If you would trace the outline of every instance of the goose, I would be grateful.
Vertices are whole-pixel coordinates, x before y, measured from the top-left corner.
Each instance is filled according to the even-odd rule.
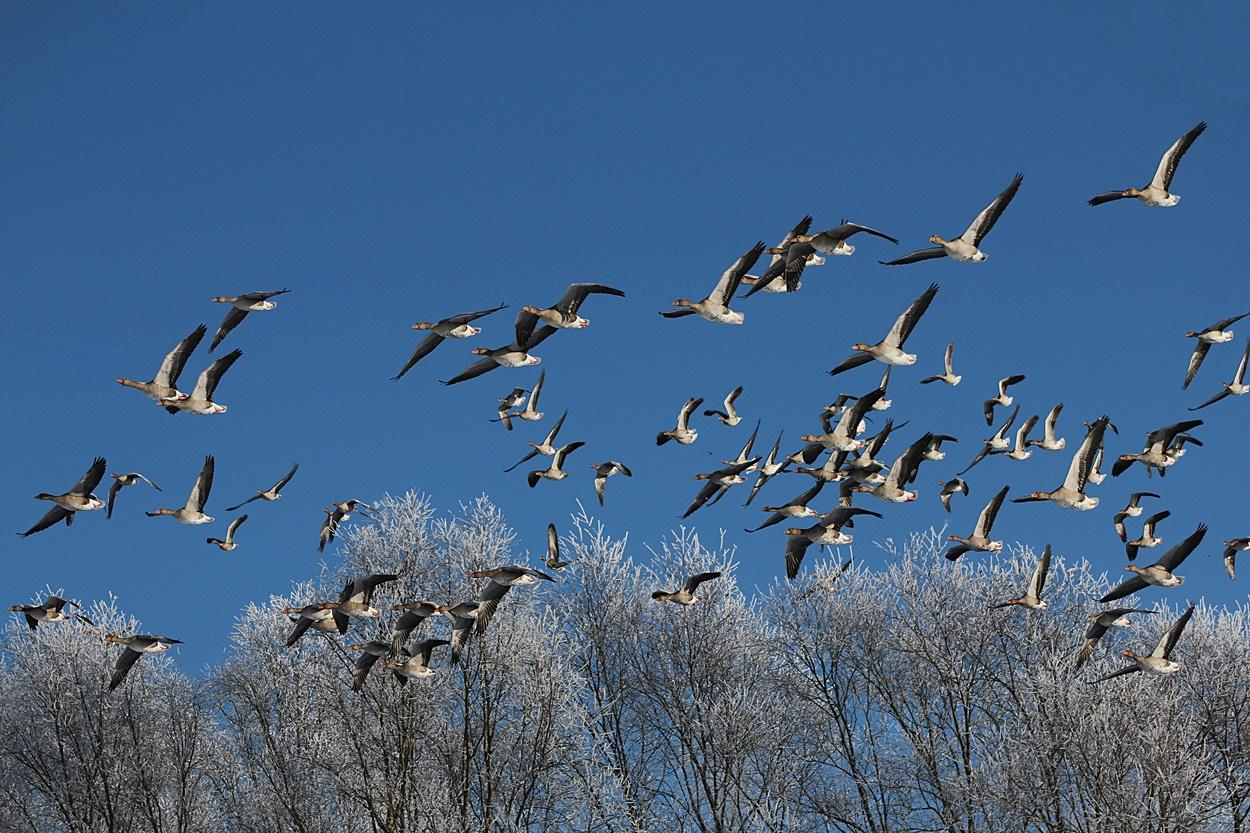
[[[545,381],[545,369],[539,375],[538,379],[528,397],[528,401],[523,409],[516,411],[511,411],[504,407],[502,398],[500,408],[498,421],[504,422],[507,430],[512,431],[511,418],[518,418],[525,421],[540,421],[545,414],[537,409]],[[525,392],[519,388],[515,390]]]
[[[730,465],[745,462],[753,458],[756,461],[743,471],[744,474],[756,471],[758,467],[758,455],[752,455],[754,444],[758,436],[759,427],[761,423],[758,419],[756,425],[735,458],[721,460],[726,465]]]
[[[916,355],[903,352],[904,343],[921,317],[930,305],[939,288],[935,282],[899,315],[891,329],[881,341],[875,344],[856,343],[850,348],[860,352],[847,358],[838,366],[829,372],[829,375],[836,375],[847,370],[867,363],[873,359],[891,365],[913,365],[916,361]]]
[[[1180,197],[1169,192],[1172,180],[1183,156],[1196,139],[1204,132],[1208,124],[1203,120],[1193,128],[1174,142],[1162,156],[1153,178],[1149,184],[1143,188],[1131,188],[1100,194],[1088,200],[1088,205],[1095,206],[1121,199],[1134,198],[1151,207],[1174,207],[1179,201]]]
[[[1113,523],[1118,536],[1122,542],[1127,542],[1127,534],[1124,524],[1124,519],[1139,517],[1143,512],[1143,508],[1139,504],[1140,500],[1145,497],[1159,498],[1159,494],[1148,492],[1133,492],[1130,497],[1128,504],[1114,516]]]
[[[1132,608],[1115,608],[1087,615],[1087,620],[1091,623],[1086,630],[1083,642],[1078,652],[1075,667],[1077,669],[1081,668],[1092,654],[1097,644],[1110,628],[1130,628],[1132,624],[1128,617],[1129,614],[1138,613],[1154,615],[1158,611]]]
[[[289,288],[280,290],[253,292],[238,296],[220,296],[210,299],[215,303],[229,304],[230,308],[219,327],[209,348],[209,352],[213,351],[229,333],[245,319],[249,312],[268,311],[277,308],[277,303],[268,299],[290,292]]]
[[[824,486],[824,481],[818,479],[814,486],[786,503],[778,506],[763,506],[763,511],[772,513],[768,519],[756,527],[743,530],[749,533],[756,532],[774,525],[788,518],[796,519],[819,516],[817,512],[808,505],[820,492]]]
[[[465,368],[461,373],[449,380],[441,381],[443,385],[450,386],[482,375],[499,367],[520,367],[540,364],[541,358],[529,353],[559,329],[548,324],[535,330],[538,320],[537,316],[522,310],[517,316],[514,327],[515,333],[515,342],[494,349],[476,348],[469,353],[485,357]]]
[[[604,294],[619,297],[626,297],[623,291],[605,285],[589,283],[575,283],[570,285],[565,294],[556,304],[548,308],[526,306],[521,308],[526,312],[536,316],[548,324],[560,329],[578,329],[588,327],[591,321],[580,316],[577,311],[590,294]]]
[[[782,434],[780,432],[769,453],[757,468],[757,477],[750,494],[744,506],[749,506],[765,483],[770,479],[786,469],[791,462],[788,458],[778,462]]]
[[[49,528],[63,521],[68,527],[73,524],[76,513],[80,511],[93,511],[103,508],[104,504],[94,493],[103,476],[107,464],[104,457],[96,457],[90,467],[68,492],[56,495],[44,492],[35,495],[35,500],[46,500],[55,504],[32,527],[18,535],[24,538]]]
[[[297,607],[282,607],[279,612],[287,615],[295,621],[295,626],[286,639],[285,646],[290,649],[310,628],[324,632],[336,632],[344,635],[350,627],[350,620],[345,614],[337,610],[323,607],[320,603]]]
[[[327,516],[321,525],[319,551],[324,551],[325,546],[334,540],[340,523],[350,518],[353,513],[358,512],[366,517],[370,517],[366,511],[360,507],[369,505],[355,498],[341,502],[332,502],[333,509],[322,509],[323,513]]]
[[[105,636],[105,642],[112,644],[121,644],[127,646],[115,665],[108,689],[112,691],[120,685],[136,662],[145,654],[160,653],[169,650],[174,644],[182,644],[182,640],[156,635],[135,635],[128,637],[123,637],[110,633]]]
[[[464,602],[454,605],[436,605],[436,612],[445,616],[450,620],[451,636],[451,661],[453,665],[458,665],[462,654],[471,639],[474,621],[479,608],[479,602]]]
[[[499,399],[499,405],[497,410],[498,416],[494,421],[503,423],[506,429],[511,431],[513,427],[511,420],[513,415],[512,409],[518,407],[525,402],[527,389],[516,386],[510,393]],[[540,374],[540,379],[544,379],[545,371]]]
[[[946,453],[941,450],[942,443],[947,442],[958,442],[957,438],[949,435],[934,435],[929,446],[924,453],[924,459],[931,461],[938,462],[946,459]]]
[[[560,559],[560,546],[558,534],[554,523],[549,523],[547,527],[547,552],[543,563],[550,569],[562,572],[572,561],[564,561]]]
[[[1188,364],[1183,389],[1187,389],[1201,366],[1212,344],[1226,343],[1233,340],[1235,333],[1227,328],[1246,317],[1249,313],[1243,313],[1219,321],[1212,325],[1203,329],[1187,331],[1186,337],[1197,339]]]
[[[320,603],[323,609],[336,611],[353,618],[379,619],[382,612],[371,604],[373,593],[379,585],[394,581],[399,577],[394,574],[373,574],[352,579],[349,578],[336,601]]]
[[[1163,538],[1154,535],[1157,524],[1171,515],[1170,511],[1163,511],[1150,516],[1144,523],[1143,531],[1137,539],[1126,543],[1126,552],[1129,560],[1134,562],[1139,548],[1152,548],[1163,542]]]
[[[1174,439],[1172,443],[1167,449],[1165,453],[1174,461],[1178,460],[1186,454],[1185,444],[1192,444],[1198,447],[1202,447],[1203,443],[1195,437],[1187,434],[1179,434]]]
[[[673,430],[658,432],[656,440],[656,446],[664,446],[670,439],[684,445],[694,444],[698,437],[698,430],[689,427],[689,418],[703,402],[703,398],[689,398],[679,412],[676,426]]]
[[[1142,656],[1129,649],[1122,651],[1123,655],[1131,660],[1134,664],[1097,679],[1094,683],[1141,671],[1162,675],[1171,674],[1181,669],[1181,663],[1172,660],[1171,656],[1179,639],[1195,610],[1191,604],[1162,637],[1150,655]]]
[[[694,475],[693,479],[707,481],[681,518],[687,518],[711,499],[718,498],[733,485],[745,482],[744,472],[759,461],[757,456],[741,463],[736,463],[711,473],[702,473]]]
[[[557,449],[552,457],[552,461],[547,469],[530,471],[527,477],[527,483],[531,488],[535,487],[540,480],[545,479],[558,481],[566,478],[568,474],[562,467],[566,457],[584,445],[583,441],[577,441],[563,446]]]
[[[1248,339],[1242,356],[1238,365],[1232,381],[1228,383],[1221,383],[1221,390],[1200,405],[1188,410],[1193,411],[1202,409],[1229,396],[1240,396],[1250,393],[1250,385],[1243,384],[1247,368],[1247,364],[1250,359],[1250,339]]]
[[[1099,498],[1083,494],[1093,466],[1093,460],[1101,447],[1105,430],[1110,420],[1105,415],[1093,423],[1081,445],[1073,456],[1063,483],[1052,491],[1036,491],[1024,497],[1013,499],[1013,503],[1021,503],[1037,501],[1051,501],[1064,508],[1087,512],[1098,505]]]
[[[192,393],[183,398],[163,399],[159,401],[171,415],[182,411],[199,415],[212,415],[224,413],[228,410],[227,406],[212,400],[222,376],[243,354],[241,350],[237,349],[213,361],[199,376]]]
[[[1195,531],[1183,541],[1170,549],[1152,565],[1142,568],[1132,564],[1127,565],[1124,570],[1135,574],[1133,578],[1125,580],[1102,597],[1099,601],[1104,603],[1120,599],[1144,589],[1151,585],[1167,588],[1180,586],[1185,579],[1181,576],[1175,575],[1174,572],[1198,545],[1206,534],[1207,528],[1204,524],[1200,524]]]
[[[383,669],[392,670],[401,684],[405,683],[407,679],[418,679],[432,676],[435,672],[428,666],[435,647],[453,644],[447,640],[439,639],[424,640],[417,644],[417,652],[411,655],[405,648],[396,654],[403,660],[399,662],[383,661]]]
[[[226,536],[224,540],[213,537],[207,537],[206,543],[215,545],[223,551],[229,552],[234,550],[238,546],[234,540],[234,535],[236,531],[248,518],[248,514],[243,514],[232,520],[227,529]]]
[[[965,469],[958,473],[960,477],[988,456],[992,454],[1003,453],[1010,447],[1012,441],[1007,438],[1007,434],[1010,430],[1019,414],[1020,407],[1018,404],[1007,419],[990,437],[983,440],[983,446],[979,453]]]
[[[955,343],[953,341],[947,344],[944,360],[944,372],[941,374],[927,377],[921,380],[921,384],[928,384],[939,381],[952,386],[958,385],[962,379],[962,375],[958,375],[953,372],[952,359]]]
[[[541,442],[536,444],[531,442],[526,443],[531,446],[531,451],[511,466],[503,470],[505,474],[510,472],[529,460],[537,456],[553,456],[557,450],[555,440],[561,429],[567,417],[567,408]]]
[[[887,468],[886,463],[878,459],[885,444],[894,431],[907,425],[908,421],[896,426],[893,420],[887,420],[880,431],[870,439],[866,445],[860,449],[858,456],[846,461],[852,475],[856,477],[865,472],[871,473]],[[945,459],[945,453],[941,451],[941,444],[948,441],[957,443],[957,439],[948,435],[933,435],[923,453],[924,459],[934,461]]]
[[[1007,394],[1007,388],[1025,380],[1025,374],[1015,374],[999,380],[998,385],[998,394],[984,402],[983,407],[984,416],[987,426],[992,426],[993,422],[994,408],[998,406],[1006,407],[1012,405],[1015,398]]]
[[[853,405],[844,410],[834,430],[821,435],[802,435],[800,438],[807,442],[819,444],[827,448],[843,451],[856,451],[866,445],[866,441],[856,437],[867,413],[884,395],[884,391],[878,388],[856,399]]]
[[[1044,425],[1045,432],[1043,440],[1029,440],[1026,446],[1039,448],[1049,451],[1056,451],[1063,450],[1066,445],[1066,439],[1057,437],[1056,432],[1057,420],[1064,406],[1062,401],[1051,409],[1046,418]]]
[[[705,582],[721,577],[722,573],[717,571],[701,572],[690,576],[678,590],[669,592],[661,590],[654,591],[650,596],[654,601],[669,602],[683,606],[690,606],[698,603],[702,599],[696,594],[699,586]]]
[[[299,469],[298,461],[281,479],[270,488],[263,490],[258,490],[255,495],[231,507],[227,507],[226,511],[232,512],[256,500],[263,500],[267,502],[276,501],[283,496],[279,493],[290,481]]]
[[[154,378],[146,383],[124,378],[115,379],[117,383],[140,391],[158,403],[166,399],[182,399],[188,396],[177,389],[176,383],[189,357],[194,351],[206,333],[206,326],[202,324],[180,342],[166,355]]]
[[[553,577],[540,571],[520,565],[507,565],[467,573],[469,578],[486,578],[490,580],[478,595],[478,608],[475,617],[477,634],[483,634],[493,617],[501,600],[511,588],[534,585],[541,581],[556,581]]]
[[[737,425],[741,422],[741,418],[735,408],[735,401],[740,396],[743,391],[743,386],[738,386],[727,395],[723,401],[724,407],[724,411],[716,409],[708,409],[703,412],[704,416],[714,416],[727,426],[732,427]]]
[[[806,552],[811,545],[815,544],[820,546],[849,544],[854,540],[853,536],[842,531],[843,527],[853,525],[852,517],[865,515],[879,518],[883,517],[880,513],[855,507],[840,507],[820,516],[820,521],[810,527],[804,528],[791,527],[785,530],[784,534],[789,536],[785,550],[786,572],[788,580],[793,580],[797,575]]]
[[[1225,569],[1231,581],[1235,579],[1235,561],[1236,553],[1250,549],[1250,537],[1243,537],[1228,540],[1224,542],[1225,549],[1222,556]]]
[[[799,278],[806,266],[816,262],[823,263],[824,259],[819,257],[817,253],[834,256],[851,256],[857,248],[846,241],[857,233],[866,233],[898,244],[897,239],[877,230],[856,223],[844,221],[837,227],[811,235],[804,233],[796,234],[785,246],[767,250],[771,255],[785,255],[784,282],[786,291],[796,291],[800,286]],[[774,275],[770,280],[776,280]]]
[[[790,473],[808,475],[822,482],[840,482],[851,476],[851,472],[842,468],[848,456],[848,452],[842,451],[832,451],[820,467],[810,467],[798,466],[790,470]],[[869,474],[875,474],[875,470],[859,472],[860,476],[855,482],[860,483],[865,482]],[[884,478],[878,475],[873,478],[873,483],[884,483]]]
[[[676,299],[672,305],[681,309],[661,312],[660,315],[667,318],[677,318],[696,314],[709,322],[737,325],[743,324],[744,314],[729,308],[736,291],[743,278],[756,262],[765,248],[765,244],[761,241],[739,258],[723,273],[710,294],[703,301],[696,302],[683,298]]]
[[[215,469],[215,457],[208,455],[184,506],[177,509],[159,508],[152,512],[145,513],[148,517],[171,516],[181,523],[191,525],[198,525],[212,522],[214,518],[204,513],[203,510],[211,491]]]
[[[984,262],[988,256],[979,247],[1015,196],[1022,182],[1022,174],[1018,173],[1009,186],[978,214],[961,236],[952,240],[946,240],[935,234],[930,237],[930,242],[937,244],[934,248],[921,249],[894,260],[882,263],[889,266],[904,265],[947,256],[959,262]]]
[[[140,473],[134,472],[121,474],[110,473],[110,477],[114,480],[108,492],[106,518],[111,519],[115,501],[117,495],[123,488],[136,484],[141,481],[147,484],[158,491],[163,491],[155,483]]]
[[[956,562],[966,551],[999,553],[1002,549],[1004,542],[990,539],[990,535],[993,524],[1010,487],[1005,485],[986,504],[979,515],[972,535],[966,538],[951,534],[947,539],[957,543],[945,553],[945,559]]]
[[[1016,432],[1014,446],[1009,450],[1001,453],[1008,459],[1019,461],[1027,460],[1032,454],[1028,444],[1027,436],[1036,424],[1039,416],[1033,415],[1020,426]]]
[[[33,630],[37,628],[40,623],[57,623],[69,621],[71,617],[63,612],[64,605],[68,605],[79,610],[79,605],[74,601],[64,599],[54,595],[48,595],[42,604],[26,605],[13,605],[9,607],[9,611],[22,613],[29,628]]]
[[[600,506],[604,506],[606,481],[610,477],[618,473],[628,477],[632,477],[632,471],[620,461],[610,460],[605,462],[591,465],[595,472],[594,481],[594,487]]]
[[[899,503],[914,501],[917,496],[916,492],[907,490],[904,486],[915,479],[920,464],[924,459],[924,452],[931,440],[933,434],[925,434],[910,446],[894,461],[884,482],[875,486],[862,485],[855,487],[854,491],[868,493],[886,502]]]
[[[892,371],[892,366],[887,366],[883,375],[879,388],[883,395],[880,399],[873,403],[872,410],[881,411],[889,409],[893,401],[884,397],[887,391],[890,378]]]
[[[1165,469],[1173,465],[1180,455],[1173,456],[1169,450],[1177,436],[1203,424],[1203,420],[1187,420],[1164,427],[1148,433],[1145,447],[1141,453],[1120,454],[1112,468],[1112,476],[1117,477],[1124,473],[1134,462],[1139,462],[1146,466],[1148,471],[1151,467],[1158,468],[1162,477],[1166,474]]]
[[[951,502],[953,495],[959,492],[966,496],[969,494],[969,487],[967,482],[957,476],[948,481],[941,481],[937,484],[942,488],[939,497],[947,513],[951,513]]]
[[[1101,485],[1106,478],[1107,475],[1100,470],[1101,464],[1103,460],[1104,452],[1103,448],[1099,447],[1094,457],[1093,463],[1087,476],[1088,482],[1094,485]]]
[[[323,552],[327,544],[333,541],[337,532],[337,523],[335,514],[332,510],[322,509],[322,511],[326,516],[322,523],[320,530],[320,536],[319,551]]]
[[[1037,564],[1024,594],[993,606],[994,610],[1014,606],[1022,606],[1032,610],[1045,610],[1049,603],[1041,598],[1049,568],[1052,555],[1051,545],[1047,544]]]
[[[506,308],[502,304],[494,308],[458,314],[435,322],[418,322],[411,325],[411,329],[429,331],[429,335],[418,344],[399,373],[393,377],[391,381],[398,381],[416,364],[440,345],[447,338],[462,339],[481,334],[481,329],[471,325],[472,322]]]
[[[437,613],[436,605],[427,601],[418,601],[392,605],[391,611],[403,613],[392,628],[391,653],[398,654],[403,649],[411,635],[425,620]]]
[[[377,640],[372,641],[351,643],[346,646],[346,650],[364,652],[355,660],[352,678],[352,689],[357,692],[361,691],[365,681],[370,671],[379,658],[387,656],[391,653],[390,643]]]
[[[764,291],[778,293],[795,291],[801,287],[801,283],[798,279],[803,267],[808,265],[817,266],[825,264],[825,260],[811,250],[800,268],[797,264],[791,267],[792,271],[788,276],[790,281],[780,281],[776,279],[787,274],[788,259],[786,255],[791,244],[796,236],[807,234],[813,221],[812,215],[807,215],[795,225],[777,245],[767,251],[771,253],[770,264],[760,276],[747,274],[743,276],[742,282],[752,287],[743,297],[749,297],[757,291]]]

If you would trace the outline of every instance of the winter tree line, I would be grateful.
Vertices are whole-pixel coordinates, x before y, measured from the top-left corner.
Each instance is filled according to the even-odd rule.
[[[436,651],[437,676],[400,686],[379,664],[356,694],[347,643],[380,636],[356,619],[347,637],[310,632],[290,650],[283,643],[293,624],[278,609],[335,597],[346,576],[395,571],[402,578],[381,588],[376,606],[417,599],[454,602],[474,598],[468,571],[525,559],[500,510],[485,499],[444,517],[412,494],[380,502],[375,523],[345,534],[341,568],[241,612],[225,664],[198,678],[187,677],[169,654],[144,657],[117,692],[105,693],[118,650],[80,621],[29,629],[17,616],[4,628],[0,736],[0,831],[109,831],[376,831],[836,831],[846,833],[901,831],[1134,833],[1250,831],[1250,618],[1245,611],[1199,606],[1176,654],[1186,668],[1165,679],[1139,673],[1092,686],[1088,680],[1121,666],[1123,647],[1148,651],[1179,611],[1176,606],[1138,617],[1133,630],[1109,634],[1085,670],[1073,672],[1074,654],[1095,599],[1109,584],[1083,561],[1053,559],[1046,612],[989,607],[1020,592],[1037,560],[1029,549],[947,565],[934,532],[884,546],[828,584],[837,557],[816,555],[802,578],[746,595],[738,585],[731,551],[683,530],[645,556],[584,516],[567,528],[562,553],[577,559],[556,585],[514,589],[457,668]],[[701,603],[689,608],[651,602],[650,593],[703,569],[726,574],[700,588]],[[102,629],[127,634],[143,629],[112,600],[86,604],[84,612]],[[445,637],[446,625],[435,616],[413,638]]]

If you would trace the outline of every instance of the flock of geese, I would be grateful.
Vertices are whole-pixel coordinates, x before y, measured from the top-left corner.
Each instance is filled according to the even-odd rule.
[[[715,470],[694,475],[702,484],[682,518],[722,499],[733,487],[755,478],[744,505],[750,506],[766,483],[782,473],[806,475],[815,482],[789,501],[762,506],[769,517],[747,533],[806,520],[810,525],[784,527],[786,577],[796,579],[808,548],[851,543],[855,519],[884,515],[852,504],[859,494],[887,503],[915,502],[920,465],[944,460],[953,436],[924,432],[890,460],[883,452],[897,426],[888,418],[876,433],[866,436],[867,416],[891,408],[888,392],[893,368],[914,366],[919,358],[904,347],[940,290],[935,282],[906,307],[878,341],[852,343],[852,354],[828,372],[832,377],[874,362],[886,366],[879,385],[859,395],[842,394],[819,412],[820,432],[801,435],[805,445],[786,457],[780,433],[766,455],[755,453],[759,422],[736,456]],[[515,563],[469,573],[468,578],[486,580],[475,598],[453,604],[419,600],[394,604],[390,637],[346,646],[358,652],[352,686],[359,691],[378,660],[401,683],[435,674],[430,664],[436,648],[450,646],[450,663],[458,664],[473,635],[484,633],[509,590],[555,581],[552,574]],[[849,241],[858,234],[898,244],[896,237],[852,221],[812,234],[809,214],[771,248],[759,241],[734,261],[702,300],[678,299],[660,315],[671,320],[695,315],[713,323],[742,325],[745,315],[731,306],[742,283],[748,292],[797,292],[805,269],[857,251]],[[1068,445],[1058,428],[1063,402],[1048,411],[1041,440],[1029,438],[1040,417],[1032,415],[1015,428],[1021,410],[1009,390],[1027,381],[1023,373],[1000,378],[994,395],[984,401],[983,417],[992,431],[966,469],[940,484],[939,498],[949,514],[955,496],[971,494],[966,474],[991,455],[1022,463],[1036,452],[1064,452]],[[480,358],[442,384],[457,385],[502,367],[517,368],[541,363],[534,350],[557,331],[589,327],[579,310],[592,295],[624,297],[623,291],[602,284],[576,283],[552,306],[521,306],[509,344],[470,351]],[[1147,567],[1135,563],[1140,551],[1160,546],[1159,526],[1171,512],[1152,513],[1132,541],[1124,521],[1143,515],[1142,500],[1160,495],[1138,491],[1114,517],[1114,529],[1126,548],[1128,578],[1098,600],[1110,604],[1147,589],[1179,587],[1185,579],[1175,572],[1202,542],[1208,528],[1203,525]],[[243,354],[239,348],[208,363],[189,394],[178,389],[179,376],[208,330],[202,324],[173,347],[149,382],[118,378],[117,383],[140,391],[172,414],[220,415],[228,408],[214,399],[223,376]],[[290,648],[309,630],[342,635],[354,618],[375,624],[384,614],[372,601],[376,590],[398,576],[381,573],[350,579],[337,598],[281,609],[295,623],[285,642]],[[1076,512],[1097,509],[1100,500],[1086,491],[1107,477],[1101,470],[1107,429],[1119,434],[1107,415],[1088,422],[1061,484],[1013,498],[1012,503],[1049,502]],[[881,263],[900,266],[946,257],[961,263],[985,262],[984,241],[1018,193],[1024,179],[1019,173],[956,238],[929,237],[933,245]],[[1190,418],[1149,432],[1141,452],[1119,454],[1112,463],[1111,476],[1120,477],[1136,463],[1161,477],[1201,440],[1192,434],[1204,421]],[[1092,207],[1132,197],[1153,208],[1175,206],[1180,200],[1170,189],[1181,158],[1207,127],[1203,121],[1167,148],[1149,185],[1100,194],[1088,200]],[[21,536],[75,523],[76,514],[106,508],[95,493],[107,470],[100,456],[67,492],[34,496],[54,505]],[[505,308],[501,305],[411,326],[428,333],[393,379],[400,380],[447,339],[468,339],[483,332],[475,323]],[[541,456],[550,462],[527,473],[528,486],[568,478],[567,458],[586,443],[558,441],[568,410],[507,472]],[[968,553],[1002,551],[991,530],[1011,488],[1004,484],[984,505],[969,536],[952,535],[945,557],[953,563]],[[1171,656],[1194,610],[1192,604],[1146,656],[1123,650],[1132,664],[1093,682],[1139,671],[1168,674],[1181,668]],[[150,517],[168,516],[188,526],[215,522],[205,511],[213,484],[215,460],[208,455],[183,505],[145,512]],[[515,420],[540,423],[545,370],[531,388],[515,387],[499,399],[494,420],[512,432]],[[212,298],[230,306],[210,345],[210,354],[250,313],[272,311],[286,289]],[[108,635],[105,641],[125,646],[108,688],[115,689],[142,655],[166,651],[180,640],[156,635]],[[1153,613],[1139,607],[1114,607],[1093,611],[1074,665],[1080,669],[1109,629],[1129,627],[1129,615]],[[1212,346],[1229,342],[1243,312],[1186,334],[1196,341],[1183,386],[1189,387]],[[1047,544],[1022,594],[994,606],[1045,611],[1044,589],[1053,551]],[[692,396],[679,408],[675,427],[657,432],[656,446],[694,444],[700,437],[694,423],[704,399]],[[320,529],[319,546],[323,551],[353,513],[369,518],[369,504],[353,499],[330,502]],[[11,606],[31,626],[68,621],[67,600],[51,595],[40,604]],[[721,576],[717,571],[690,575],[677,590],[655,590],[652,599],[687,607],[698,603],[700,586]],[[744,390],[738,386],[724,397],[722,406],[701,411],[731,429],[744,422],[737,403]],[[1193,411],[1250,391],[1244,380],[1250,349],[1249,340],[1231,382]],[[111,519],[120,490],[140,483],[161,490],[142,473],[111,473],[106,516]],[[231,513],[254,501],[275,502],[300,469],[297,462],[280,480],[225,510]],[[594,489],[602,506],[609,477],[633,474],[623,462],[593,463]],[[422,622],[438,614],[449,622],[449,639],[425,639],[408,646]],[[958,386],[953,342],[947,345],[941,372],[919,380]],[[545,568],[559,573],[572,563],[561,559],[559,535],[549,524]],[[1250,549],[1250,536],[1225,540],[1223,559],[1230,580],[1235,578],[1235,553]],[[208,537],[206,542],[228,552],[238,547],[235,536],[248,514],[230,520],[224,539]],[[823,512],[812,505],[829,483],[837,484],[837,505]],[[851,565],[847,561],[818,584],[827,589]],[[772,258],[758,274],[751,273],[765,252]],[[1015,406],[995,427],[996,415]]]

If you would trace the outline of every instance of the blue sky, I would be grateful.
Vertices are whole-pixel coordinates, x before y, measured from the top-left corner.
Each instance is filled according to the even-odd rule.
[[[1249,308],[1240,225],[1249,189],[1248,12],[1241,4],[1101,8],[1073,3],[1033,10],[949,6],[900,10],[724,5],[598,7],[375,7],[364,13],[326,4],[172,6],[10,5],[0,35],[3,124],[0,269],[10,290],[0,334],[8,365],[3,496],[15,532],[45,511],[30,495],[69,488],[97,453],[116,471],[144,471],[166,490],[127,489],[111,522],[101,512],[10,545],[3,586],[8,605],[52,585],[86,600],[112,591],[151,630],[181,637],[188,670],[220,659],[236,611],[336,562],[315,549],[321,506],[331,499],[424,490],[444,509],[489,492],[536,553],[546,524],[594,502],[588,463],[617,457],[636,472],[609,482],[607,508],[592,510],[642,558],[698,491],[690,477],[735,452],[758,417],[764,451],[782,428],[790,449],[837,392],[865,393],[878,383],[880,364],[827,378],[853,341],[874,340],[931,280],[943,287],[909,344],[921,361],[894,374],[892,417],[911,420],[893,451],[926,429],[960,437],[947,462],[922,468],[922,500],[859,526],[861,559],[883,558],[868,542],[945,522],[933,484],[965,466],[986,431],[979,408],[1000,376],[1021,372],[1023,416],[1066,402],[1060,430],[1075,447],[1085,420],[1108,412],[1120,428],[1107,453],[1138,450],[1143,432],[1180,419],[1230,378],[1250,327],[1243,321],[1234,344],[1214,348],[1188,394],[1179,388],[1192,344],[1183,333]],[[1131,490],[1159,490],[1173,515],[1160,529],[1168,546],[1205,521],[1209,539],[1186,566],[1185,596],[1240,604],[1246,591],[1222,575],[1219,541],[1250,532],[1242,491],[1248,403],[1231,399],[1207,410],[1196,448],[1162,482],[1136,470],[1099,488],[1100,510],[1081,514],[1046,505],[1006,506],[994,532],[1118,571],[1125,561],[1110,518]],[[570,459],[575,478],[527,489],[523,470],[501,474],[551,422],[507,432],[489,422],[496,398],[537,371],[503,369],[449,390],[437,384],[470,362],[469,348],[507,343],[518,306],[552,304],[573,280],[620,286],[628,298],[591,297],[583,309],[594,325],[543,344],[547,413],[571,410],[562,438],[588,442]],[[808,272],[800,294],[750,298],[742,328],[657,317],[676,296],[703,297],[727,264],[761,238],[770,244],[808,211],[823,229],[845,217],[883,229],[903,242],[861,240],[857,254]],[[114,377],[150,378],[167,349],[202,321],[214,329],[224,312],[211,296],[286,287],[278,311],[251,316],[224,343],[246,352],[218,390],[230,413],[219,417],[168,416]],[[958,232],[1020,169],[1022,191],[985,244],[987,264],[935,262],[888,270],[875,262]],[[783,571],[783,536],[739,531],[763,518],[740,491],[690,519],[707,536],[727,528],[748,582],[767,583]],[[992,459],[971,472],[972,499],[957,505],[952,531],[968,533],[983,502],[1006,481],[1014,496],[1061,482],[1070,454],[1039,454],[1022,464]],[[1147,182],[1163,149],[1202,118],[1211,123],[1176,175],[1177,209],[1084,205],[1091,194]],[[446,343],[398,383],[390,382],[418,338],[410,323],[504,303],[511,308],[485,320],[477,341]],[[715,401],[741,383],[742,427],[704,422],[695,446],[653,446],[688,395]],[[210,529],[143,517],[142,510],[185,498],[206,452],[218,458]],[[303,466],[279,504],[253,504],[233,555],[202,543],[225,529],[225,508],[278,479],[295,460]],[[952,338],[963,385],[921,387]],[[799,494],[809,481],[792,475],[767,486],[760,505]],[[201,351],[188,362],[188,381],[207,363]]]

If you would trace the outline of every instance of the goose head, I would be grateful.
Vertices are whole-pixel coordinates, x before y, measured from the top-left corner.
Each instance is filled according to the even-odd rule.
[[[947,242],[940,235],[934,234],[930,236],[929,241],[937,245],[943,245]]]
[[[468,351],[473,355],[487,355],[491,352],[489,349],[482,347],[478,347]]]

